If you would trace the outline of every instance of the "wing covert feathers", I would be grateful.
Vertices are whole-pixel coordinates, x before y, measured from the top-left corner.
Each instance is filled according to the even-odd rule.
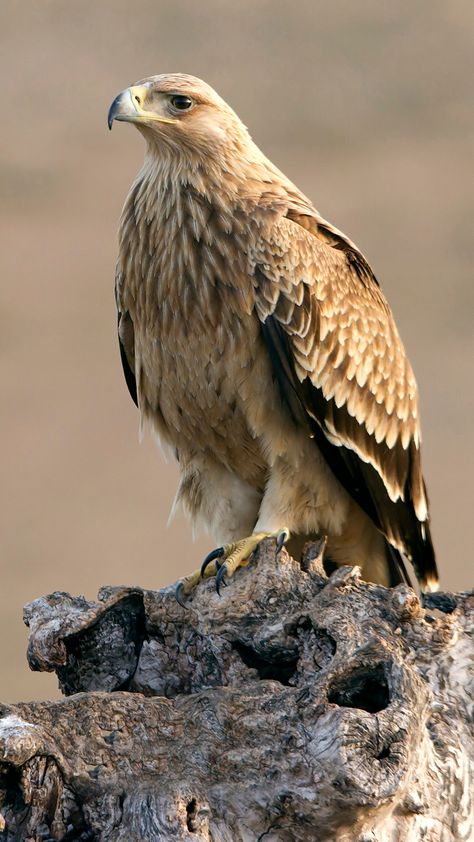
[[[283,393],[295,420],[302,418],[340,482],[385,535],[391,545],[411,558],[422,585],[436,579],[436,565],[428,525],[428,503],[421,468],[418,399],[416,382],[388,305],[366,260],[349,240],[323,220],[291,211],[276,224],[256,269],[257,310],[262,324],[262,330]]]

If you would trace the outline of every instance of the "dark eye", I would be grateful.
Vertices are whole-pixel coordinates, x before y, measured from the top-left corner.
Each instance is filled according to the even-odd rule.
[[[171,103],[174,108],[178,110],[183,111],[190,109],[193,104],[193,102],[191,98],[185,95],[172,95],[171,98]]]

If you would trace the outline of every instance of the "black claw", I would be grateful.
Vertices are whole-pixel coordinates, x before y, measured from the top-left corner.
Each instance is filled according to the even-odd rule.
[[[277,539],[276,548],[276,552],[275,557],[277,558],[282,549],[284,545],[286,540],[288,539],[288,535],[286,531],[282,531],[278,537]]]
[[[184,588],[183,582],[178,582],[174,592],[175,598],[179,605],[184,608],[189,609],[185,601]]]
[[[204,575],[204,573],[207,567],[211,562],[216,560],[220,558],[224,555],[224,547],[220,547],[215,549],[208,554],[202,563],[200,572],[202,578]]]
[[[224,577],[227,572],[227,566],[224,562],[220,567],[218,571],[215,579],[215,583],[217,594],[221,597],[220,590],[221,585],[226,586],[227,584]]]

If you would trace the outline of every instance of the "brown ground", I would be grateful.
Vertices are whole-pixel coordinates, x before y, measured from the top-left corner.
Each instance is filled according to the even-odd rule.
[[[0,165],[1,285],[0,314],[0,380],[3,392],[2,433],[0,647],[1,699],[54,696],[54,679],[28,674],[24,656],[26,633],[20,620],[23,603],[54,589],[94,596],[101,583],[160,586],[195,567],[210,544],[208,538],[192,544],[189,527],[179,518],[167,529],[166,522],[176,483],[176,466],[166,464],[150,442],[137,443],[137,414],[123,383],[116,342],[113,282],[117,222],[122,202],[143,155],[142,139],[130,126],[117,125],[110,136],[106,129],[106,113],[114,94],[135,80],[157,72],[180,70],[204,77],[232,103],[266,153],[312,197],[320,210],[357,242],[370,259],[393,306],[420,383],[424,424],[424,456],[443,586],[459,589],[473,585],[470,540],[472,459],[469,434],[473,416],[471,367],[472,261],[469,242],[472,196],[469,180],[473,125],[469,97],[472,77],[473,4],[459,0],[447,4],[431,0],[403,6],[372,0],[332,5],[315,0],[256,0],[186,2],[182,0],[80,0],[33,0],[26,4],[2,0],[0,19],[2,97]]]

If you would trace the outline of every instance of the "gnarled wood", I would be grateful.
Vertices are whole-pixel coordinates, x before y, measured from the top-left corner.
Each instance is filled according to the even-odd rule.
[[[474,691],[474,594],[430,596],[424,609],[413,591],[403,585],[391,590],[361,582],[357,568],[342,568],[327,579],[314,546],[300,565],[283,552],[276,561],[273,542],[264,542],[257,560],[238,572],[219,599],[209,579],[199,587],[185,611],[175,602],[171,588],[156,592],[125,588],[103,588],[96,603],[58,593],[34,601],[24,611],[30,630],[28,657],[33,669],[56,670],[65,700],[0,707],[0,838],[6,840],[110,840],[114,842],[190,840],[220,842],[298,842],[302,840],[376,842],[467,842],[474,838],[473,768],[474,742],[471,715]]]

